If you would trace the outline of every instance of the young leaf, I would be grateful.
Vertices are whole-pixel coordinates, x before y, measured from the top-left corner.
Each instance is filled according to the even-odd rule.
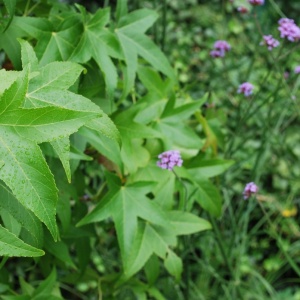
[[[10,256],[8,257],[17,256],[32,257],[36,257],[44,255],[44,251],[41,250],[33,247],[25,243],[13,234],[6,229],[0,225],[0,255],[3,256]]]

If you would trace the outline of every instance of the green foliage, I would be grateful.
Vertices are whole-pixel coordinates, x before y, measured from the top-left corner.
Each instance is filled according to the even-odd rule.
[[[0,267],[0,282],[4,284],[0,294],[1,299],[92,299],[96,298],[117,299],[170,299],[175,286],[178,291],[178,299],[184,299],[181,292],[188,290],[189,271],[186,265],[190,264],[188,255],[195,252],[190,234],[197,241],[208,236],[212,226],[209,218],[222,216],[222,199],[220,191],[219,178],[234,162],[218,156],[217,148],[224,148],[224,136],[219,116],[207,115],[203,107],[210,99],[210,94],[193,97],[181,87],[175,70],[156,42],[156,37],[149,34],[159,19],[158,11],[147,8],[132,9],[126,1],[89,11],[85,6],[55,1],[38,1],[1,1],[0,48],[5,58],[0,74],[0,254],[3,258]],[[159,154],[170,149],[180,150],[184,165],[171,171],[159,168],[154,162]]]

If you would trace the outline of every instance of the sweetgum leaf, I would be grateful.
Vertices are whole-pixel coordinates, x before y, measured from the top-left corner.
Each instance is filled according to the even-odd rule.
[[[52,63],[42,68],[39,75],[32,77],[29,84],[28,68],[30,69],[29,57],[35,61],[33,53],[27,43],[22,42],[22,53],[30,53],[23,60],[26,64],[26,68],[23,72],[19,72],[19,76],[3,93],[0,99],[0,154],[4,164],[0,171],[0,177],[10,189],[20,203],[34,213],[47,227],[56,241],[58,234],[55,217],[56,213],[57,191],[53,176],[38,145],[39,143],[50,142],[65,138],[76,131],[88,121],[101,115],[101,110],[87,99],[65,90],[76,80],[83,68],[73,63]],[[66,142],[64,144],[64,151],[54,142],[68,174]],[[34,95],[42,93],[47,102],[43,102],[38,106],[34,101]],[[59,100],[51,101],[51,96],[63,94],[64,102],[59,106]],[[26,109],[23,106],[26,95],[32,105]],[[80,110],[84,102],[85,108]],[[47,92],[51,95],[48,99]],[[77,103],[78,97],[80,101]]]
[[[74,12],[75,13],[70,13],[66,16],[60,15],[58,21],[56,17],[55,19],[55,23],[53,22],[51,27],[45,29],[39,39],[35,50],[42,66],[54,61],[64,61],[68,60],[75,48],[78,42],[78,39],[82,31],[82,26],[80,22],[80,18],[78,14]],[[59,20],[63,19],[60,24]]]
[[[133,242],[137,233],[138,223],[138,218],[143,219],[155,224],[166,227],[168,226],[165,216],[159,205],[150,201],[145,195],[147,192],[151,191],[152,183],[142,184],[137,183],[129,186],[119,186],[119,189],[108,193],[104,199],[100,202],[92,212],[81,220],[78,225],[83,225],[89,223],[103,220],[111,216],[115,223],[124,266],[127,267],[127,260],[130,255]]]

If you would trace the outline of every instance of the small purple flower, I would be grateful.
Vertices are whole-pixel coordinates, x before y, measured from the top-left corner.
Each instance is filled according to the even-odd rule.
[[[226,52],[228,52],[231,48],[231,47],[227,41],[221,40],[219,40],[214,43],[214,51],[213,49],[210,53],[211,56],[215,58],[220,57],[224,57]]]
[[[244,200],[246,200],[254,194],[254,195],[258,192],[258,188],[256,184],[253,182],[249,182],[251,183],[247,183],[244,189],[243,194]]]
[[[228,52],[231,48],[231,47],[227,41],[221,40],[219,40],[215,42],[214,45],[214,49],[221,51]]]
[[[280,32],[280,37],[283,38],[287,38],[289,41],[294,42],[299,40],[300,38],[300,29],[295,23],[293,19],[283,18],[281,18],[278,22],[280,26],[279,25],[278,29]]]
[[[222,57],[224,57],[225,53],[221,51],[217,50],[212,50],[210,53],[211,56],[215,58]]]
[[[172,169],[176,166],[181,167],[183,162],[183,161],[181,158],[180,152],[177,150],[171,150],[164,152],[159,155],[158,156],[159,159],[156,165],[163,169],[174,170]]]
[[[279,46],[279,41],[273,38],[272,35],[264,35],[263,37],[264,41],[260,43],[262,44],[260,45],[266,45],[270,51],[274,48]]]
[[[299,65],[295,67],[294,72],[295,74],[299,74],[300,72],[300,65]]]
[[[243,82],[245,83],[242,83],[239,87],[237,92],[239,93],[243,93],[246,97],[249,97],[253,92],[253,88],[254,88],[252,84],[248,82]]]
[[[264,0],[248,0],[249,3],[254,6],[259,6],[264,4]]]

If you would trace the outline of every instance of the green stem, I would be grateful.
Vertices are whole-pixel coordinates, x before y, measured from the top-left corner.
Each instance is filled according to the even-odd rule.
[[[183,187],[185,192],[183,196],[181,198],[180,196],[179,202],[178,209],[184,211],[186,211],[187,205],[187,201],[188,191],[186,186],[182,180],[176,173],[173,169],[172,171],[176,178],[181,183]]]

